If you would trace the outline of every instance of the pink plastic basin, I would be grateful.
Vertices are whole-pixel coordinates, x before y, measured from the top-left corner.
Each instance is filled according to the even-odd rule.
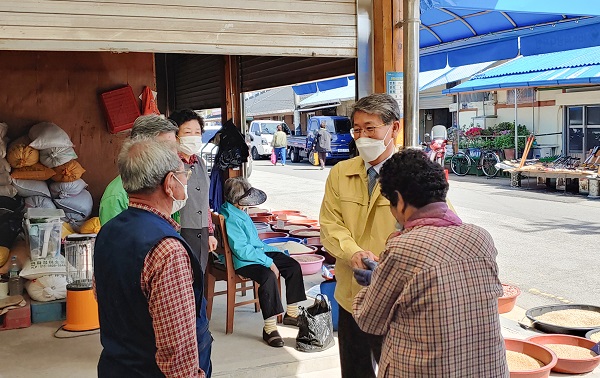
[[[557,364],[557,356],[547,348],[529,341],[516,339],[504,338],[506,350],[515,351],[513,352],[523,353],[544,363],[543,367],[531,370],[515,371],[510,371],[510,377],[513,378],[519,377],[528,378],[544,378],[549,377],[551,369]]]
[[[595,355],[597,356],[583,359],[578,359],[558,358],[557,363],[551,370],[559,373],[578,374],[586,373],[592,371],[600,365],[600,355]],[[547,335],[542,335],[529,337],[527,340],[540,345],[553,344],[562,344],[582,347],[590,350],[595,344],[594,342],[585,338],[570,335],[556,334],[549,334]]]
[[[323,262],[326,259],[322,256],[314,254],[304,254],[300,255],[292,255],[291,257],[295,259],[300,264],[303,275],[311,275],[320,272]]]

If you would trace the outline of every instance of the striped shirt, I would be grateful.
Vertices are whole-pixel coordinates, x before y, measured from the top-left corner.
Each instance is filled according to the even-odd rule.
[[[388,239],[385,252],[380,256],[380,263],[373,273],[371,285],[359,292],[354,301],[353,306],[355,319],[362,330],[371,334],[385,335],[379,369],[378,377],[509,377],[496,300],[502,295],[502,287],[498,277],[498,269],[495,259],[497,253],[490,235],[483,229],[473,225],[463,224],[454,226],[440,227],[429,225],[412,227]]]
[[[184,247],[178,240],[171,238],[165,238],[158,243],[147,255],[144,261],[141,277],[141,287],[148,300],[149,311],[152,318],[157,350],[156,355],[156,362],[160,370],[168,377],[205,377],[204,373],[199,368],[199,362],[196,332],[196,312],[194,292],[192,287],[193,275],[188,253]],[[166,220],[177,230],[179,226],[175,221],[151,207],[130,200],[129,206],[148,211],[157,215]]]

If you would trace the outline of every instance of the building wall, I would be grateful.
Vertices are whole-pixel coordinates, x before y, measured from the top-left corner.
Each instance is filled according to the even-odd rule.
[[[98,96],[103,92],[118,88],[127,84],[131,85],[136,96],[140,94],[145,85],[155,89],[154,58],[152,53],[130,53],[116,54],[108,52],[50,52],[0,51],[0,75],[3,79],[0,88],[0,122],[6,122],[9,126],[8,136],[12,139],[27,133],[31,126],[42,121],[50,121],[61,127],[71,138],[80,163],[86,170],[82,178],[89,184],[88,190],[92,193],[96,210],[105,187],[117,174],[116,157],[126,134],[112,135],[107,131],[105,118],[102,111]]]

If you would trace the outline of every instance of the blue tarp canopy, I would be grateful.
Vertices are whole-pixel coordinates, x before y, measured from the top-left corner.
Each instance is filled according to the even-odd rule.
[[[348,80],[354,80],[354,75],[347,77],[343,77],[330,79],[302,84],[292,86],[293,91],[298,95],[303,95],[315,93],[319,91],[326,91],[332,89],[344,87],[348,86]]]
[[[499,66],[474,76],[469,80],[448,90],[442,92],[446,94],[503,89],[509,89],[527,87],[545,87],[579,85],[600,84],[600,46],[582,49],[536,55],[516,58]]]
[[[600,1],[579,0],[421,0],[420,59],[421,71],[439,69],[448,65],[452,67],[495,60],[512,59],[520,54],[525,56],[564,50],[582,48],[600,45]]]

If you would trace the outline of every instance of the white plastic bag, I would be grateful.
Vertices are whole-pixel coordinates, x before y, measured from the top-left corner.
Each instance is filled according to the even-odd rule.
[[[36,301],[44,302],[62,299],[66,298],[66,289],[67,281],[65,276],[61,275],[48,275],[29,281],[27,281],[25,285],[27,292],[32,299]]]

